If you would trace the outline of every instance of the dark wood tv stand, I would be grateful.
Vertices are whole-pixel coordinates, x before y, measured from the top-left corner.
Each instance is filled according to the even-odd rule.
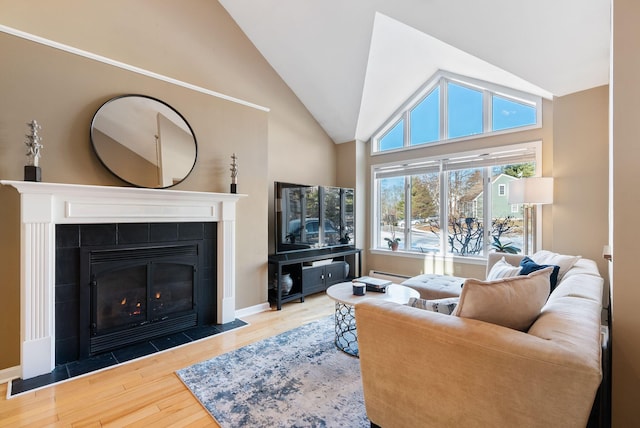
[[[276,305],[277,309],[281,310],[282,304],[290,301],[299,300],[304,303],[304,296],[325,291],[329,286],[361,275],[361,250],[353,247],[337,248],[299,251],[280,254],[273,254],[268,257],[269,273],[269,302]],[[282,274],[289,273],[293,281],[292,290],[287,294],[283,294],[281,283]],[[345,264],[349,264],[349,274],[346,274]],[[324,265],[317,263],[333,259]]]

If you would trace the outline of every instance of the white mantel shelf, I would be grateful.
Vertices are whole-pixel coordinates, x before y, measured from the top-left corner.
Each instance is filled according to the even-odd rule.
[[[217,222],[217,323],[226,323],[235,320],[235,222],[237,201],[247,195],[235,194],[124,187],[66,184],[0,180],[0,184],[13,187],[19,192],[21,201],[21,265],[20,269],[21,293],[21,366],[22,378],[26,379],[51,372],[55,367],[55,224],[84,224],[150,222]]]

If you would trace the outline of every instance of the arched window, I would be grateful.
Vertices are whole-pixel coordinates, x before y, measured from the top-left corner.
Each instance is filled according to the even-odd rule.
[[[402,150],[426,144],[439,144],[483,135],[512,132],[541,126],[541,98],[536,96],[497,85],[444,72],[439,72],[411,97],[387,122],[372,138],[372,153]]]

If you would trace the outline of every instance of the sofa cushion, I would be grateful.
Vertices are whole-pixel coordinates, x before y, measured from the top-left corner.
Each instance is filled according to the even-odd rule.
[[[417,308],[445,314],[449,315],[453,312],[459,300],[458,297],[447,298],[431,300],[411,297],[406,305]]]
[[[556,265],[542,265],[538,264],[530,258],[525,256],[520,263],[521,268],[520,275],[527,275],[535,271],[550,267],[553,268],[550,278],[550,293],[554,290],[558,282],[558,275],[560,267]]]
[[[537,318],[549,295],[550,283],[550,277],[553,269],[550,267],[535,271],[525,276],[512,277],[493,281],[482,281],[475,279],[467,279],[462,289],[459,302],[452,315],[479,320],[522,331],[526,331]]]
[[[514,266],[507,262],[503,256],[501,259],[492,266],[487,276],[486,280],[490,281],[510,277],[518,276],[522,268],[519,266]]]
[[[559,271],[557,277],[558,281],[561,281],[564,276],[576,263],[581,257],[581,256],[564,255],[545,250],[540,250],[529,257],[536,263],[542,265],[554,265],[559,266]]]

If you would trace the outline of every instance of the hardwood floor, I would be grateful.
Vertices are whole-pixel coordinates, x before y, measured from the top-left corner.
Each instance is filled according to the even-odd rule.
[[[292,302],[284,305],[281,311],[273,310],[243,318],[250,325],[175,349],[134,361],[91,375],[75,379],[21,395],[7,400],[7,384],[0,385],[0,427],[123,427],[131,425],[161,427],[215,427],[219,426],[193,396],[176,375],[176,370],[275,335],[334,313],[334,303],[324,293],[306,297],[304,303]]]

